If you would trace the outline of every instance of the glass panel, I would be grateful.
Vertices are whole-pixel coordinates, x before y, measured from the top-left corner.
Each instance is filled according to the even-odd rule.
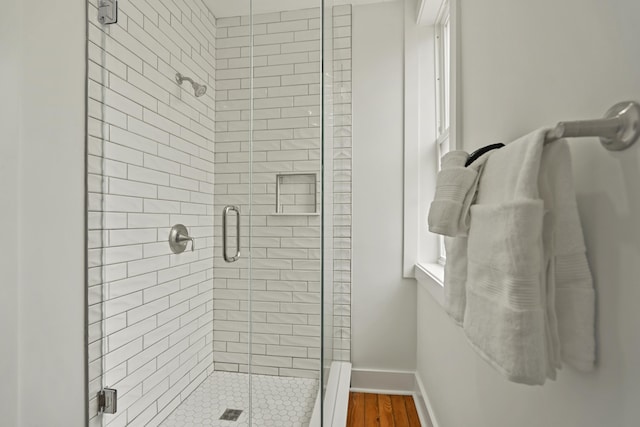
[[[332,34],[333,50],[333,111],[325,111],[326,116],[331,117],[333,124],[333,147],[329,146],[325,151],[325,158],[331,154],[333,161],[332,168],[327,169],[326,174],[333,173],[333,195],[334,207],[332,215],[333,223],[334,302],[333,361],[350,362],[350,300],[351,278],[351,229],[352,177],[351,173],[352,161],[352,80],[351,63],[352,12],[351,5],[340,5],[333,7],[333,30]]]
[[[335,393],[341,368],[340,362],[350,362],[350,300],[351,278],[351,158],[351,9],[351,5],[334,5],[333,1],[324,1],[324,30],[323,116],[324,202],[323,261],[324,265],[323,296],[324,315],[323,320],[323,425],[331,425],[337,397]]]
[[[222,200],[214,200],[214,195],[224,195],[222,190],[215,192],[216,172],[224,173],[224,167],[216,168],[216,154],[224,151],[215,147],[216,81],[216,17],[203,0],[165,1],[130,0],[118,2],[117,24],[104,25],[98,21],[98,5],[108,1],[88,0],[89,74],[88,90],[89,272],[89,425],[173,425],[186,414],[211,419],[202,409],[214,405],[243,409],[248,420],[248,275],[246,258],[229,269],[222,260],[221,231]],[[104,387],[118,389],[118,411],[114,414],[99,414],[97,392]],[[169,246],[170,231],[175,224],[184,224],[183,238],[194,238],[179,245],[187,249],[175,254]],[[248,186],[239,176],[234,183],[242,197],[228,202],[239,205],[244,216],[248,209]],[[235,252],[235,217],[229,218],[230,256]],[[219,384],[245,392],[233,395],[232,403],[216,397],[227,393]],[[226,374],[235,365],[237,381],[219,380],[215,373]],[[244,163],[244,180],[249,173],[248,159]],[[250,2],[234,2],[235,8],[244,3],[247,14]],[[209,405],[198,405],[204,394]],[[219,359],[214,373],[214,356]]]
[[[108,34],[97,22],[97,9],[91,1],[88,6],[88,48],[87,151],[88,213],[87,248],[88,270],[87,274],[88,298],[87,334],[88,340],[88,407],[89,425],[94,426],[103,425],[103,419],[98,414],[98,393],[106,387],[107,360],[104,356],[108,350],[106,337],[107,330],[105,303],[107,295],[107,280],[117,273],[116,267],[106,267],[105,248],[108,244],[107,217],[105,210],[105,192],[108,182],[106,174],[107,162],[103,155],[109,129],[105,118],[106,108],[103,101],[108,89],[108,72],[104,66],[107,56],[105,47]]]
[[[322,356],[322,400],[323,404],[322,417],[323,425],[331,425],[333,410],[335,406],[335,396],[327,397],[327,389],[334,357],[334,223],[333,219],[334,205],[334,158],[333,154],[334,142],[334,96],[335,88],[334,84],[335,76],[334,70],[333,15],[333,0],[325,0],[323,6],[323,92],[322,96],[323,110],[323,208],[322,226],[323,234],[322,240],[323,246],[323,303],[322,336],[323,341]]]
[[[252,425],[309,425],[319,391],[321,348],[321,163],[321,45],[322,12],[320,0],[296,3],[270,0],[254,0],[253,5],[252,119],[253,137],[251,150],[252,156],[251,271],[252,306],[253,310],[251,371],[252,375]]]

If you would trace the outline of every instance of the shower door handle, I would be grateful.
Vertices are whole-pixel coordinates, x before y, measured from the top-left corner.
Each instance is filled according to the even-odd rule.
[[[222,223],[223,239],[222,246],[223,258],[227,263],[231,263],[237,261],[240,257],[240,208],[237,206],[229,205],[224,207],[222,215]],[[228,238],[227,233],[227,219],[230,211],[235,212],[237,218],[236,225],[236,253],[233,257],[229,257],[227,253],[227,242]]]

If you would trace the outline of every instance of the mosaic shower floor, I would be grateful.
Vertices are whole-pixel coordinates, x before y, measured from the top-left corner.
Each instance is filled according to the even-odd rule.
[[[249,427],[249,411],[248,374],[221,372],[214,372],[160,425],[164,427]],[[308,427],[318,391],[318,381],[313,379],[252,375],[252,427]],[[220,420],[221,415],[228,409],[243,411],[237,421]]]

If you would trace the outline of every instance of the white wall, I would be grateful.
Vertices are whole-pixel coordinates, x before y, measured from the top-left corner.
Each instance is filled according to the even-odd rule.
[[[77,0],[61,8],[51,7],[51,3],[41,0],[22,0],[17,2],[21,7],[22,25],[18,27],[22,52],[20,98],[21,102],[19,184],[19,242],[17,246],[3,245],[2,258],[19,256],[20,339],[19,346],[20,405],[19,410],[20,426],[81,426],[85,423],[84,344],[84,168],[85,20],[85,9],[82,0]],[[14,363],[9,369],[18,370]],[[9,142],[17,145],[18,139]],[[2,198],[7,193],[3,187]]]
[[[0,194],[1,200],[0,223],[5,225],[3,240],[10,242],[18,242],[18,191],[17,182],[18,178],[20,125],[19,105],[20,57],[18,30],[20,0],[12,0],[7,2],[0,17],[0,55],[2,62],[0,69],[0,91],[2,98],[0,105]],[[0,389],[0,413],[7,424],[12,426],[17,424],[18,399],[17,395],[18,381],[18,253],[15,246],[8,244],[2,246],[0,257],[0,271],[2,275],[0,282],[0,363],[0,384],[5,384]]]
[[[463,335],[425,291],[421,289],[418,296],[418,368],[441,426],[548,427],[576,426],[595,427],[608,425],[624,427],[637,425],[640,414],[640,339],[637,331],[639,325],[640,227],[637,222],[640,209],[640,146],[621,153],[607,152],[596,140],[571,140],[579,205],[592,269],[598,294],[598,366],[595,372],[583,375],[565,367],[556,382],[549,381],[544,387],[528,387],[507,382],[472,351]],[[479,146],[498,141],[507,141],[543,125],[553,125],[556,121],[599,117],[615,102],[630,99],[640,100],[640,57],[638,51],[640,3],[633,0],[584,0],[521,2],[498,0],[480,2],[461,0],[464,148],[469,151]]]
[[[402,280],[403,153],[403,2],[393,2],[353,7],[353,117],[354,143],[353,178],[353,238],[352,361],[355,369],[415,370],[416,286],[414,280]]]

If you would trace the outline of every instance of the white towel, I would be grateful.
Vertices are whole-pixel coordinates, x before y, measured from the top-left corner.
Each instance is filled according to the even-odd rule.
[[[586,257],[586,249],[575,195],[570,151],[567,142],[563,140],[545,146],[542,157],[539,179],[540,192],[546,208],[552,215],[547,215],[549,231],[544,234],[549,235],[551,250],[551,267],[548,271],[554,281],[553,286],[546,287],[555,291],[549,298],[549,318],[551,326],[556,325],[555,338],[559,343],[556,358],[579,370],[588,371],[593,370],[595,365],[595,293],[591,274]]]
[[[474,161],[469,167],[464,167],[469,156],[467,152],[458,150],[447,153],[442,159],[441,170],[438,174],[434,199],[430,206],[428,217],[428,225],[431,232],[451,237],[445,237],[445,247],[447,255],[447,261],[445,265],[444,308],[457,324],[462,325],[465,308],[466,291],[465,284],[467,274],[467,241],[466,236],[469,228],[470,218],[470,207],[475,199],[478,183],[485,163],[491,152],[486,153]]]
[[[469,341],[486,360],[512,381],[528,384],[544,384],[546,377],[555,378],[555,370],[560,367],[560,353],[565,362],[583,370],[593,369],[595,351],[594,328],[594,293],[588,266],[572,181],[570,155],[565,141],[556,142],[544,148],[545,130],[539,130],[516,141],[497,151],[487,160],[479,183],[476,204],[472,206],[467,253],[466,301],[463,326]]]

